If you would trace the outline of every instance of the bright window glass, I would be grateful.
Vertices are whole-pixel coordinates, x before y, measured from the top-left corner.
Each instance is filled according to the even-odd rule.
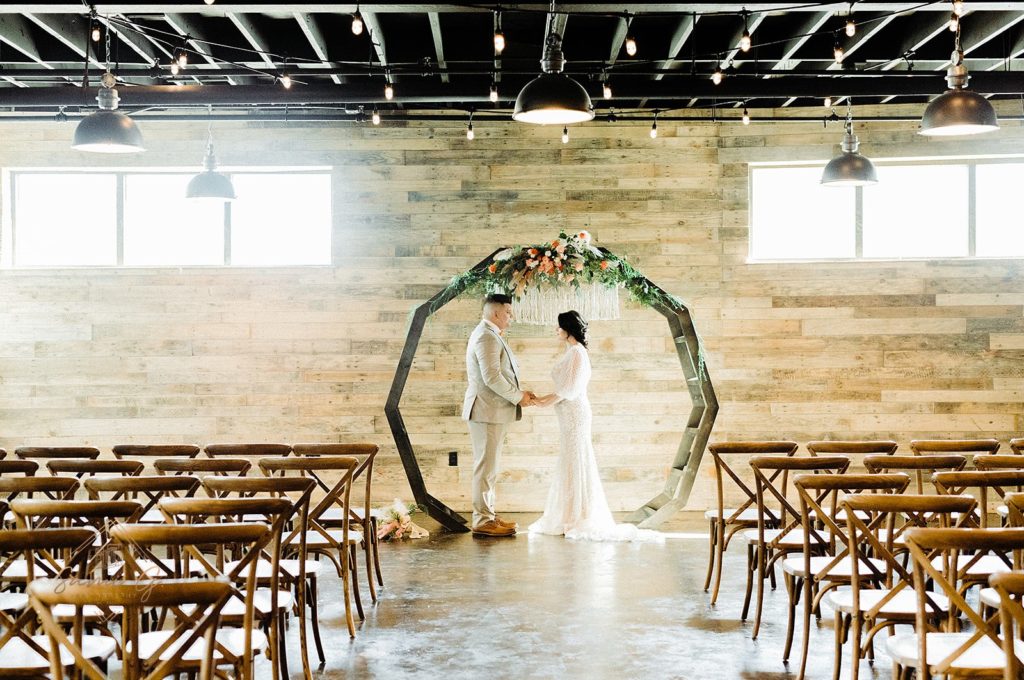
[[[1020,197],[1016,192],[1020,190],[1024,176],[1024,164],[983,164],[976,167],[976,252],[977,256],[1011,257],[1024,255],[1024,215],[1020,207]]]
[[[863,256],[867,258],[936,257],[959,257],[968,255],[969,193],[968,167],[964,165],[924,165],[890,166],[877,166],[879,183],[863,189]]]
[[[25,173],[17,176],[14,205],[13,262],[19,266],[66,266],[115,265],[117,258],[117,221],[116,178],[115,174]]]
[[[855,257],[855,190],[850,187],[827,187],[820,184],[822,167],[803,168],[755,168],[751,174],[751,201],[752,229],[751,258],[756,260],[793,259],[849,258]]]
[[[235,265],[312,265],[331,264],[331,210],[330,175],[312,174],[237,174],[232,176],[238,199],[231,205],[231,263]]]
[[[184,174],[128,174],[125,179],[124,224],[124,265],[221,265],[224,260],[224,203],[185,199],[186,187],[192,176]]]

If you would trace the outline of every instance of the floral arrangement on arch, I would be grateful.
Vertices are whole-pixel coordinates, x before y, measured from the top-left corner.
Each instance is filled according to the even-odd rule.
[[[543,244],[523,245],[503,249],[495,253],[484,267],[472,269],[454,278],[447,288],[453,296],[465,292],[502,292],[520,299],[526,290],[534,286],[546,287],[569,286],[579,287],[588,284],[600,284],[610,287],[624,287],[634,299],[647,306],[662,305],[678,302],[670,295],[651,283],[624,259],[605,249],[596,247],[589,231],[583,230],[574,233],[560,232],[557,238]]]
[[[379,509],[374,512],[377,518],[377,539],[386,541],[394,539],[413,538],[423,538],[429,536],[429,532],[411,521],[411,515],[419,510],[417,505],[408,506],[398,498],[390,505]]]

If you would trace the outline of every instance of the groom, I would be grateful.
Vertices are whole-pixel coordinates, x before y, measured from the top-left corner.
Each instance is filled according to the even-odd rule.
[[[487,536],[513,536],[518,525],[500,519],[495,513],[495,489],[499,458],[509,423],[522,419],[522,408],[533,405],[537,396],[520,388],[517,363],[502,335],[512,322],[512,298],[506,295],[492,294],[485,299],[482,320],[472,333],[468,343],[466,357],[468,384],[461,418],[468,421],[474,455],[472,533]]]

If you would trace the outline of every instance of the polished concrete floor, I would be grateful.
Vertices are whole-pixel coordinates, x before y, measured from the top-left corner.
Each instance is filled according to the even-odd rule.
[[[739,621],[742,599],[744,559],[739,543],[728,554],[722,596],[713,609],[703,588],[707,550],[706,528],[696,513],[665,526],[671,536],[663,543],[624,544],[575,542],[555,537],[521,535],[510,539],[491,539],[441,533],[428,518],[421,523],[432,531],[431,538],[382,545],[386,587],[351,641],[344,627],[338,584],[332,579],[322,587],[320,600],[327,660],[320,678],[440,678],[447,680],[506,678],[680,678],[688,680],[796,678],[797,655],[788,669],[780,660],[785,632],[785,589],[767,593],[764,623],[758,641],[750,640],[751,624]],[[808,678],[832,678],[833,636],[830,611],[819,626],[812,625]],[[891,678],[891,665],[880,644],[875,668],[863,663],[861,678]],[[289,631],[291,677],[301,677],[295,625]],[[533,516],[508,516],[525,526]],[[269,678],[269,669],[263,664],[260,675]]]

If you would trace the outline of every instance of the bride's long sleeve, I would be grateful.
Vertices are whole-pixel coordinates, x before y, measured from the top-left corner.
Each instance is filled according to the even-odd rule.
[[[555,384],[555,393],[560,400],[574,400],[585,394],[590,375],[590,371],[585,350],[575,348],[570,350],[571,356],[553,376]]]

